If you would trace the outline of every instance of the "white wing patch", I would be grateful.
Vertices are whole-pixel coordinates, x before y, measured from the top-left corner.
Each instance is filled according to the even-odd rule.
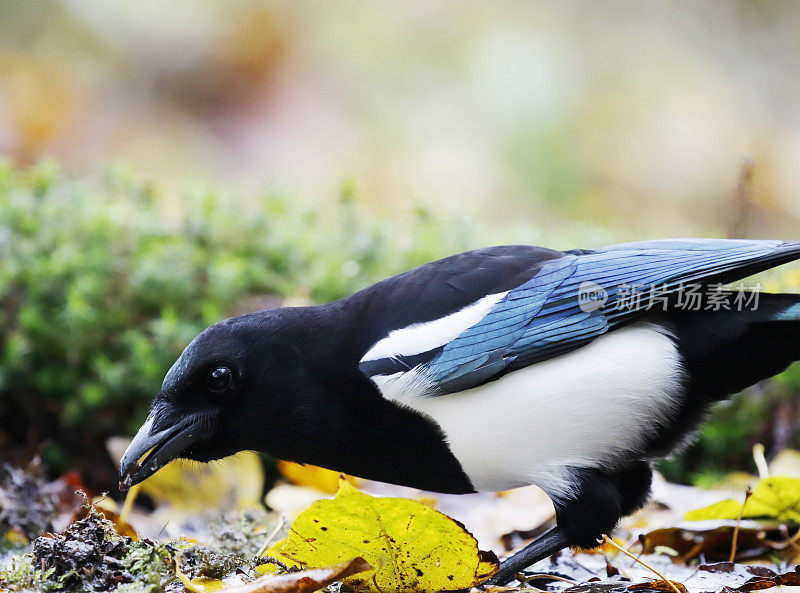
[[[418,354],[444,345],[456,338],[467,329],[480,321],[496,303],[509,293],[507,291],[486,296],[462,309],[445,317],[428,322],[415,324],[399,329],[391,331],[388,336],[376,342],[363,357],[360,362]]]
[[[417,398],[430,397],[436,395],[436,385],[430,380],[425,372],[418,366],[407,371],[394,373],[389,375],[376,375],[371,378],[385,399],[403,404],[407,401],[412,401]]]

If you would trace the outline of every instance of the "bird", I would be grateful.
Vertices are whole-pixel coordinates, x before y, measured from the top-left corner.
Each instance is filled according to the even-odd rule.
[[[800,241],[713,239],[660,239],[565,251],[526,245],[495,246],[457,254],[393,276],[339,300],[312,306],[276,308],[229,318],[205,329],[188,345],[167,373],[148,416],[120,461],[120,489],[139,483],[176,457],[208,462],[244,450],[260,451],[285,460],[316,465],[360,477],[437,492],[459,494],[498,491],[536,484],[553,500],[556,525],[502,562],[489,584],[506,584],[521,570],[571,545],[590,549],[624,517],[645,505],[651,489],[652,463],[690,442],[710,405],[778,373],[800,358],[800,295],[767,293],[735,282],[800,257]]]

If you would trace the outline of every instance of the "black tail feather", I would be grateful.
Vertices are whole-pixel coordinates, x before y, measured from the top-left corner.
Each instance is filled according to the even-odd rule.
[[[692,390],[704,399],[721,399],[782,371],[790,364],[800,358],[800,294],[774,294],[760,293],[747,308],[713,311],[673,311],[670,316],[685,368],[690,378]]]

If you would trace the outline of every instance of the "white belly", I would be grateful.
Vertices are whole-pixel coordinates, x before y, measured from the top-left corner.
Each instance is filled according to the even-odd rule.
[[[565,466],[596,467],[613,467],[617,461],[641,452],[646,438],[673,416],[681,396],[682,371],[675,342],[652,324],[641,323],[610,333],[571,353],[510,373],[498,380],[469,390],[436,397],[402,397],[399,402],[428,416],[442,428],[453,452],[477,490],[492,492],[536,483],[555,498],[566,497],[569,486]]]

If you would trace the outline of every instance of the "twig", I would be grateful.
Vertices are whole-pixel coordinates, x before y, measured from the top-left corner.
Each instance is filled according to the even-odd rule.
[[[257,559],[257,565],[260,566],[267,564],[271,564],[277,566],[282,569],[286,573],[293,572],[299,570],[296,568],[287,566],[287,565],[275,558],[269,557],[261,557]]]
[[[169,521],[167,521],[162,527],[157,536],[155,539],[158,539],[164,532],[169,523]]]
[[[262,556],[272,542],[284,526],[285,522],[285,517],[281,514],[277,525],[256,553],[256,557]]]
[[[785,539],[781,542],[772,542],[759,534],[759,539],[762,539],[762,543],[775,550],[784,550],[789,547],[792,547],[795,552],[792,562],[795,562],[800,556],[800,545],[797,543],[800,538],[800,529],[793,537],[789,533],[786,525],[781,525],[777,528]]]
[[[640,545],[640,552],[636,555],[636,559],[637,559],[644,554],[646,547],[646,538],[643,534],[639,534],[637,538],[631,540],[626,543],[625,549],[630,552],[632,547],[638,544]]]
[[[550,574],[544,573],[524,573],[526,574],[519,573],[524,578],[516,578],[521,582],[528,584],[533,580],[542,579],[548,579],[552,580],[561,581],[574,585],[578,585],[579,583],[575,581],[568,578]]]
[[[796,552],[800,552],[800,547],[797,543],[798,538],[800,538],[800,530],[793,536],[790,535],[788,529],[786,525],[780,525],[779,530],[784,537],[785,538],[784,542],[787,546],[791,546]]]
[[[669,579],[654,568],[620,546],[609,537],[604,534],[598,542],[608,544],[615,548],[620,552],[631,558],[651,571],[658,576],[661,580],[665,582],[677,593],[682,593],[672,580]]]
[[[761,443],[757,443],[753,445],[752,452],[754,460],[760,479],[764,479],[768,478],[770,473],[768,465],[765,458],[765,446]]]
[[[741,507],[735,528],[734,528],[731,545],[731,550],[729,558],[729,562],[734,562],[737,548],[739,530],[745,507],[748,500],[752,494],[752,490],[749,485],[748,485],[745,491],[745,496],[744,501]]]
[[[700,541],[692,546],[689,551],[678,557],[678,558],[681,563],[688,564],[688,561],[695,557],[696,555],[700,554],[704,546],[704,542]]]

